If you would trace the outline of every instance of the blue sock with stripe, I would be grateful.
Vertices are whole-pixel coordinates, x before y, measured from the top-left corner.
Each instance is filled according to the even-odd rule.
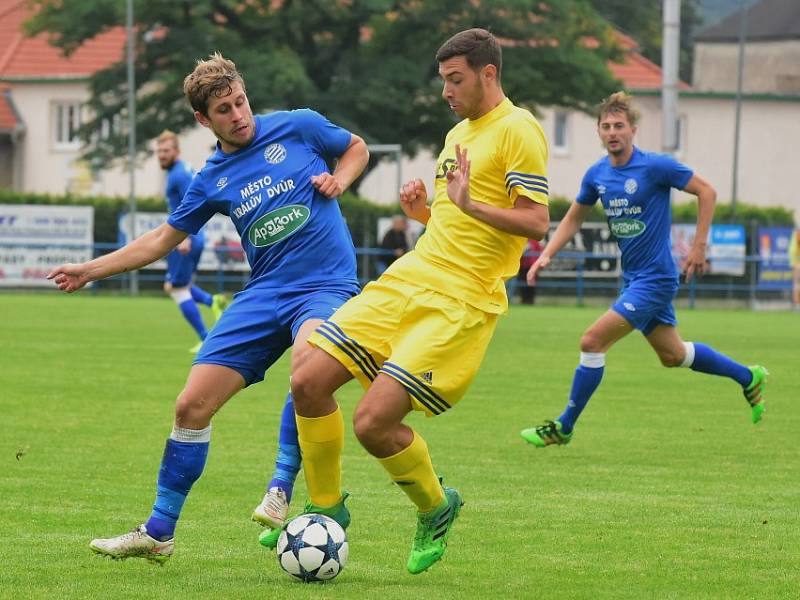
[[[686,356],[681,366],[689,367],[694,371],[732,378],[743,387],[749,386],[753,375],[747,367],[716,351],[712,348],[702,343],[684,342]]]
[[[268,489],[275,487],[282,488],[287,497],[287,501],[291,501],[294,484],[301,465],[301,457],[292,395],[290,391],[287,395],[281,418],[278,450],[273,477],[268,485]]]
[[[212,295],[206,291],[195,285],[191,285],[190,291],[192,298],[195,302],[202,304],[206,306],[211,306],[213,301]]]
[[[197,333],[201,340],[205,339],[207,335],[207,331],[201,315],[194,300],[190,298],[179,304],[179,307],[184,317]]]
[[[149,536],[162,541],[173,537],[176,525],[187,496],[193,484],[202,474],[206,461],[210,441],[211,425],[202,430],[192,430],[175,427],[165,446],[157,483],[157,494],[151,515],[145,525]]]
[[[604,373],[605,353],[593,353],[581,352],[580,364],[576,369],[574,375],[567,406],[564,411],[557,419],[562,425],[562,433],[568,434],[572,432],[578,418],[601,381]]]

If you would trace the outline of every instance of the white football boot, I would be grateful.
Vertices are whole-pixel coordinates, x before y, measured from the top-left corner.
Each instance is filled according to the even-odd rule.
[[[273,487],[267,491],[261,503],[257,506],[252,515],[252,520],[264,526],[274,529],[281,529],[287,517],[289,506],[284,490],[278,487]]]
[[[89,547],[96,553],[108,556],[114,559],[121,560],[131,557],[145,558],[149,561],[163,564],[170,558],[174,549],[174,538],[163,542],[156,540],[147,533],[146,526],[142,524],[128,533],[113,538],[92,540]]]

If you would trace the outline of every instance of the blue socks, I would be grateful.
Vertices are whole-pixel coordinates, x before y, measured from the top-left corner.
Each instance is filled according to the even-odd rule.
[[[575,372],[567,406],[563,413],[557,419],[562,425],[562,433],[567,434],[571,433],[578,418],[601,381],[604,373],[605,353],[591,353],[581,352],[580,363]]]
[[[293,404],[293,399],[291,391],[287,396],[281,419],[278,450],[273,477],[266,488],[281,487],[286,494],[287,501],[291,500],[294,483],[301,465],[301,459],[295,415]]]
[[[175,427],[166,444],[158,477],[156,498],[151,515],[145,525],[149,535],[158,540],[163,541],[173,537],[176,525],[186,498],[193,484],[201,475],[205,465],[210,441],[211,425],[202,430],[192,430]]]
[[[191,285],[190,291],[192,299],[196,302],[211,307],[213,300],[212,295],[196,285]]]
[[[694,371],[728,377],[733,379],[743,387],[749,386],[753,375],[747,367],[716,351],[707,345],[700,343],[685,342],[686,356],[681,366],[688,366]]]
[[[205,339],[207,335],[207,331],[201,315],[194,300],[193,299],[189,299],[178,305],[184,317],[197,333],[201,340]]]

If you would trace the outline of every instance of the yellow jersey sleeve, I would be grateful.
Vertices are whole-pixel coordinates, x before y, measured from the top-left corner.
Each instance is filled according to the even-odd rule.
[[[549,190],[546,169],[548,158],[548,149],[546,139],[540,125],[526,112],[520,114],[507,125],[500,141],[501,155],[505,162],[504,166],[505,186],[512,203],[516,200],[518,196],[523,196],[539,204],[548,205]]]

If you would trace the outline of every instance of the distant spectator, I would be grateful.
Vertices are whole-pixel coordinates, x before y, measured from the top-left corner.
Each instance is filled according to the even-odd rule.
[[[391,252],[391,254],[385,254],[379,257],[378,264],[379,274],[383,273],[395,260],[410,250],[407,233],[408,225],[405,217],[401,215],[395,215],[392,220],[392,226],[384,236],[381,242],[380,247],[384,250]]]
[[[528,284],[526,280],[527,272],[539,256],[543,247],[541,242],[529,238],[524,254],[520,257],[520,269],[517,276],[519,283],[518,288],[520,291],[521,304],[533,305],[535,303],[536,289],[536,283],[535,278],[532,283]]]

